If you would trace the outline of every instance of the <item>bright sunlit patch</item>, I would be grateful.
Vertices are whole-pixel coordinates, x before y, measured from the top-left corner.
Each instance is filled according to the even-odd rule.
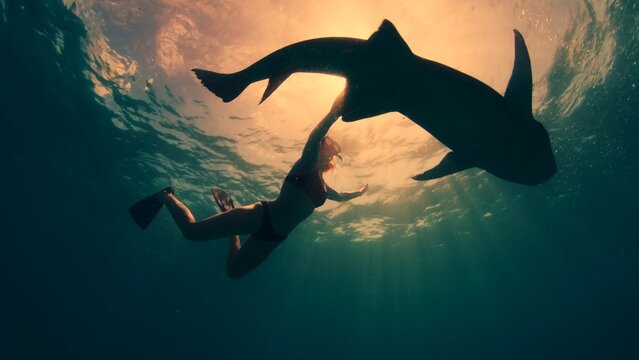
[[[94,86],[94,93],[100,97],[104,97],[111,94],[111,91],[107,88],[97,79],[95,75],[89,72],[86,72],[85,75],[88,79],[89,78]]]
[[[514,43],[512,29],[516,27],[525,31],[525,22],[531,18],[540,19],[540,12],[533,11],[515,16],[516,6],[506,2],[489,7],[459,5],[446,1],[434,1],[426,4],[393,3],[381,1],[370,3],[331,1],[316,3],[289,3],[280,7],[267,6],[261,1],[247,3],[237,3],[222,11],[206,11],[206,19],[194,15],[194,5],[186,5],[201,37],[197,41],[206,48],[181,43],[181,48],[194,52],[186,55],[196,66],[223,72],[238,71],[277,49],[298,41],[325,36],[342,36],[366,39],[377,29],[383,19],[391,19],[415,54],[446,64],[476,77],[503,93],[512,69]],[[199,124],[209,133],[225,135],[238,140],[237,151],[250,163],[272,166],[284,173],[297,158],[308,133],[329,109],[333,100],[343,87],[344,79],[324,75],[294,74],[263,105],[257,106],[267,82],[254,83],[239,97],[230,104],[222,104],[220,100],[200,88],[204,98],[211,105],[213,120]],[[337,186],[351,187],[367,181],[373,188],[392,192],[383,196],[372,190],[363,201],[395,203],[418,186],[409,178],[437,164],[446,153],[441,144],[400,114],[393,113],[354,123],[337,123],[330,132],[343,145],[344,156],[350,160],[336,178]],[[548,48],[542,52],[553,54],[558,45],[556,41],[542,41],[533,37],[527,42],[533,53],[541,46]],[[540,79],[550,66],[552,57],[545,57],[540,61],[534,58],[535,76]],[[252,118],[245,123],[233,123],[229,118],[235,116]],[[238,136],[239,133],[252,133],[249,137]],[[549,17],[544,26],[553,21]],[[481,18],[480,22],[471,19]]]
[[[157,89],[149,89],[145,95],[157,96],[165,84],[187,101],[179,104],[178,114],[198,114],[191,123],[213,136],[230,139],[228,148],[233,157],[221,159],[225,166],[218,166],[220,155],[211,151],[209,168],[222,172],[228,180],[241,183],[243,178],[256,179],[262,192],[276,193],[286,172],[298,157],[311,129],[322,119],[345,84],[343,78],[314,74],[294,74],[264,103],[258,106],[267,81],[252,84],[234,101],[226,104],[202,87],[189,70],[196,67],[227,73],[241,70],[277,49],[302,40],[332,36],[368,38],[385,18],[392,21],[415,54],[445,64],[477,78],[502,93],[512,72],[514,49],[512,28],[523,32],[531,55],[534,82],[533,109],[539,113],[549,102],[547,77],[560,48],[564,52],[566,65],[576,74],[559,94],[563,113],[568,114],[582,103],[584,90],[604,80],[611,66],[615,47],[614,36],[603,36],[592,41],[589,29],[593,26],[603,33],[609,33],[608,2],[560,2],[549,0],[522,3],[503,0],[480,2],[436,0],[426,2],[356,1],[329,0],[320,2],[303,2],[259,0],[247,2],[168,0],[145,2],[130,0],[106,2],[88,0],[76,6],[87,16],[96,16],[86,8],[97,8],[107,14],[112,27],[135,34],[136,38],[119,47],[124,52],[117,53],[101,31],[92,37],[90,53],[101,66],[94,69],[96,75],[91,78],[97,95],[109,99],[111,89],[130,90],[134,75],[141,89],[145,85],[138,79],[157,78]],[[354,232],[373,238],[380,235],[376,228],[388,228],[394,224],[383,223],[388,215],[409,208],[416,212],[411,217],[408,235],[432,230],[446,217],[460,221],[490,213],[497,217],[499,210],[474,201],[472,197],[462,195],[473,190],[490,191],[480,179],[492,179],[492,175],[473,169],[436,181],[416,182],[409,177],[435,166],[448,151],[444,146],[401,114],[391,113],[352,123],[337,122],[329,133],[342,145],[343,160],[325,179],[336,189],[350,190],[367,183],[371,187],[367,195],[348,203],[326,205],[319,213],[325,219],[338,222],[356,211],[371,211],[366,215],[377,222],[358,225],[358,229],[338,228],[337,232]],[[192,148],[197,141],[175,132],[165,132],[160,117],[153,126],[172,143],[183,148]],[[130,114],[120,128],[135,129],[132,122],[149,120],[137,114]],[[424,200],[441,205],[442,209],[424,209]],[[103,22],[91,21],[89,26],[100,27]],[[241,169],[240,161],[250,165]],[[478,213],[463,212],[462,207]]]
[[[387,230],[385,224],[391,219],[378,217],[369,217],[364,219],[360,219],[354,222],[349,223],[343,227],[338,227],[337,233],[348,233],[352,238],[352,242],[373,241],[382,238]]]
[[[169,75],[175,75],[176,73],[184,71],[185,63],[185,56],[180,45],[183,43],[194,42],[200,40],[200,35],[192,19],[184,15],[178,15],[170,18],[159,31],[156,37],[157,49],[156,55],[158,65]]]

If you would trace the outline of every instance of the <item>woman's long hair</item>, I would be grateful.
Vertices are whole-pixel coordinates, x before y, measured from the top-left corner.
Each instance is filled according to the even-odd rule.
[[[336,167],[335,160],[336,157],[342,160],[341,156],[339,154],[341,151],[341,147],[335,140],[328,136],[326,136],[322,139],[321,146],[321,156],[326,156],[323,154],[329,154],[328,156],[326,168],[322,169],[322,173],[324,173],[335,168]]]

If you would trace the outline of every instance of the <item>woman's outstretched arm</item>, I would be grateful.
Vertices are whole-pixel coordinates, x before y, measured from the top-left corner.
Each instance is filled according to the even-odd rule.
[[[341,115],[344,96],[346,89],[335,100],[330,111],[318,124],[311,132],[303,150],[301,157],[294,166],[295,172],[303,173],[317,169],[318,165],[321,142],[328,132],[330,128]]]
[[[368,184],[363,186],[363,187],[356,191],[350,192],[339,192],[333,189],[329,186],[327,186],[327,198],[334,201],[340,202],[344,202],[358,197],[363,195],[368,189]]]

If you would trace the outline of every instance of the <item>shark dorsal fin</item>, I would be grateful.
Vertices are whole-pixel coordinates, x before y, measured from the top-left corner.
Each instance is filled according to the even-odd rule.
[[[368,41],[371,45],[378,46],[396,53],[413,53],[396,28],[389,20],[384,19],[378,30],[369,37]]]
[[[513,118],[519,121],[527,121],[533,119],[532,114],[532,78],[531,63],[526,45],[523,37],[520,32],[514,29],[515,39],[515,58],[513,71],[504,95],[507,106]]]

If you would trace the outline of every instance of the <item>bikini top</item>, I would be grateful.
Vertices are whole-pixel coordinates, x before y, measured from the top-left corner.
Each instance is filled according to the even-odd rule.
[[[288,174],[284,181],[288,182],[303,191],[313,202],[316,208],[321,206],[325,203],[327,196],[327,191],[323,179],[318,171],[314,171],[309,173],[300,175]]]

